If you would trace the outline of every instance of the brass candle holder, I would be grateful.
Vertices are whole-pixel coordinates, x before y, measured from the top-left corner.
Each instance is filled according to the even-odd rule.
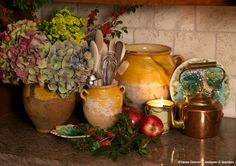
[[[170,128],[171,122],[171,118],[170,114],[172,110],[173,112],[174,106],[174,102],[170,100],[168,100],[161,98],[162,99],[158,99],[148,100],[145,105],[145,113],[147,114],[151,114],[157,116],[162,122],[164,126],[164,130],[163,134],[168,133]]]

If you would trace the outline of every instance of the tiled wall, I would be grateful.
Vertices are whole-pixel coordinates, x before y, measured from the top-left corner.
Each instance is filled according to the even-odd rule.
[[[227,73],[231,78],[231,97],[228,104],[224,109],[225,116],[230,117],[236,117],[236,59],[236,7],[210,6],[144,6],[138,9],[135,14],[126,15],[122,17],[124,24],[128,26],[129,33],[124,35],[123,41],[127,43],[137,43],[144,42],[165,44],[173,48],[173,54],[179,54],[183,55],[187,58],[201,57],[215,60],[219,63],[223,65]],[[99,8],[101,19],[108,14],[112,10],[113,6],[109,5],[60,4],[54,4],[52,5],[45,5],[38,14],[43,18],[47,18],[51,14],[53,9],[57,9],[63,6],[69,6],[75,8],[75,14],[86,17],[90,9]]]

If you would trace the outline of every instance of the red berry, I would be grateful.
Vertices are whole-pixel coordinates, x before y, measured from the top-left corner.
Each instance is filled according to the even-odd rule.
[[[109,140],[107,140],[103,142],[102,141],[101,146],[107,146],[111,145],[111,141]]]
[[[112,138],[113,134],[112,132],[107,132],[107,136],[110,138]]]

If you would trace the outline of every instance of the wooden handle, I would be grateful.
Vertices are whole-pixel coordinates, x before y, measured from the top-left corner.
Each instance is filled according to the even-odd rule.
[[[115,76],[115,80],[120,80],[120,77],[125,73],[128,68],[130,64],[129,62],[125,60],[126,61],[123,61],[119,67],[118,66],[117,72]]]

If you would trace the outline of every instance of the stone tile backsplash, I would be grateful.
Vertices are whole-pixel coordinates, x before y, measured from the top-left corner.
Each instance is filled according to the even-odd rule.
[[[181,54],[188,59],[194,57],[204,58],[215,59],[215,37],[216,39],[215,34],[211,33],[207,33],[191,32],[177,32],[175,36],[175,40],[174,51],[176,54]]]
[[[201,31],[206,31],[225,32],[236,32],[236,18],[235,20],[236,14],[236,7],[234,6],[220,6],[202,7],[198,6],[196,10],[196,30]]]
[[[169,31],[160,31],[153,29],[136,29],[134,32],[134,43],[160,43],[166,45],[170,46],[168,47],[173,47],[174,41],[174,34],[176,33]]]
[[[236,72],[235,68],[236,64],[236,33],[219,33],[218,35],[217,33],[217,38],[216,43],[217,41],[216,50],[216,60],[222,64],[223,64],[226,70],[234,76],[236,76]]]
[[[173,54],[179,54],[184,55],[187,59],[197,57],[212,59],[223,65],[227,73],[231,79],[231,96],[228,105],[224,107],[224,115],[228,117],[236,117],[236,72],[235,68],[236,64],[236,6],[227,7],[229,6],[143,6],[134,13],[128,14],[121,17],[124,23],[128,28],[129,33],[124,35],[122,40],[126,43],[155,43],[167,45],[171,47],[173,51]],[[86,17],[89,11],[97,7],[100,11],[100,15],[105,17],[115,6],[111,5],[73,4],[68,3],[58,4],[54,3],[51,5],[45,5],[39,12],[40,18],[47,18],[51,14],[53,10],[63,6],[69,6],[74,8],[76,13],[81,16]]]
[[[183,30],[190,31],[194,30],[194,24],[195,20],[194,17],[195,12],[195,8],[194,6],[190,6],[186,8],[185,6],[158,6],[156,7],[155,8],[155,27],[159,29],[168,30]]]

